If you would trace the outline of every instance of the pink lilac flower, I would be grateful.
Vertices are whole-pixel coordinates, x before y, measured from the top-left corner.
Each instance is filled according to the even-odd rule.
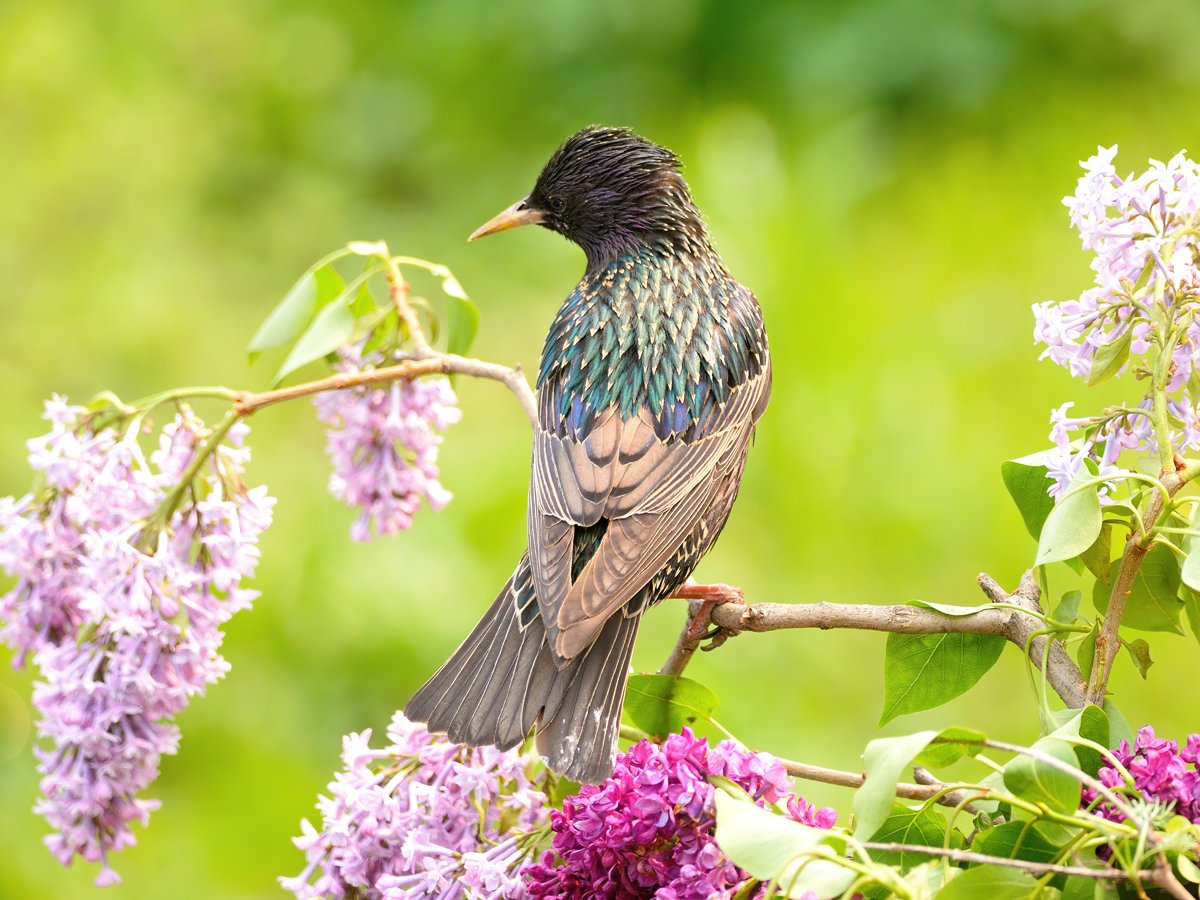
[[[1181,752],[1178,742],[1157,738],[1152,727],[1148,725],[1138,730],[1133,747],[1123,740],[1113,754],[1134,780],[1136,788],[1146,800],[1168,805],[1173,813],[1200,825],[1200,773],[1197,769],[1200,762],[1200,734],[1190,734]],[[1126,787],[1124,775],[1112,765],[1099,769],[1098,778],[1107,788]],[[1109,804],[1102,802],[1095,807],[1096,812],[1113,821],[1123,821],[1124,816]],[[1095,791],[1085,786],[1082,803],[1085,808],[1096,802],[1099,797]]]
[[[686,729],[659,744],[645,739],[618,756],[613,774],[601,785],[586,785],[550,815],[554,847],[525,869],[530,897],[560,900],[575,898],[659,898],[665,900],[732,897],[750,877],[727,859],[714,841],[715,809],[710,775],[724,776],[742,787],[761,805],[785,801],[790,817],[813,827],[830,828],[836,820],[836,812],[829,808],[815,809],[799,797],[790,794],[786,769],[770,755],[749,751],[728,740],[712,746]]]
[[[108,864],[108,854],[135,842],[130,822],[144,823],[158,802],[137,796],[157,777],[160,757],[177,751],[180,733],[171,719],[229,668],[219,652],[224,622],[252,602],[256,593],[240,585],[258,564],[257,538],[270,523],[273,502],[264,488],[246,489],[240,477],[249,452],[241,445],[248,428],[235,425],[221,448],[202,465],[193,500],[181,503],[166,522],[154,517],[194,457],[203,427],[194,416],[180,416],[161,430],[159,447],[147,457],[137,443],[136,432],[90,431],[83,410],[55,397],[46,407],[51,433],[29,442],[31,463],[45,481],[35,494],[0,500],[0,567],[16,578],[16,585],[0,599],[0,636],[16,650],[15,666],[32,658],[41,673],[32,698],[40,716],[36,748],[43,795],[34,808],[56,829],[45,842],[64,865],[77,856],[103,863],[98,885],[120,881]]]
[[[446,379],[400,380],[381,388],[363,387],[323,393],[313,397],[319,419],[327,425],[327,449],[333,465],[329,486],[331,492],[349,506],[363,510],[350,530],[354,540],[370,540],[373,532],[382,535],[408,529],[423,497],[433,510],[443,508],[453,496],[440,484],[437,459],[442,431],[461,418],[455,394]],[[355,347],[342,348],[338,370],[349,372],[375,368],[385,363],[380,353],[363,357]]]
[[[369,900],[403,900],[407,898],[513,898],[525,896],[518,868],[528,854],[524,837],[546,821],[546,799],[527,773],[538,764],[536,757],[486,746],[474,749],[449,742],[396,712],[387,732],[389,746],[376,750],[370,747],[371,730],[343,738],[343,768],[316,803],[323,819],[320,831],[306,820],[301,823],[303,834],[293,841],[307,855],[308,865],[298,876],[279,878],[281,885],[301,899],[359,897]]]
[[[1074,195],[1063,198],[1085,250],[1093,252],[1094,285],[1073,300],[1035,304],[1035,340],[1045,346],[1042,355],[1082,378],[1091,376],[1098,348],[1129,336],[1131,360],[1148,352],[1151,323],[1146,309],[1157,304],[1177,315],[1200,297],[1200,166],[1181,152],[1166,163],[1152,160],[1144,173],[1120,178],[1113,164],[1117,147],[1099,148],[1097,154],[1081,164],[1085,168]],[[1052,417],[1056,447],[1049,465],[1050,493],[1060,499],[1085,457],[1096,461],[1102,473],[1119,471],[1116,462],[1123,451],[1153,453],[1158,439],[1150,417],[1139,413],[1114,418],[1081,445],[1072,446],[1066,432],[1096,423],[1092,418],[1063,423],[1060,412]],[[1200,323],[1185,317],[1186,327],[1173,351],[1169,409],[1172,447],[1181,450],[1200,448],[1200,420],[1187,383],[1200,369]],[[1148,413],[1152,403],[1144,398],[1138,408]]]

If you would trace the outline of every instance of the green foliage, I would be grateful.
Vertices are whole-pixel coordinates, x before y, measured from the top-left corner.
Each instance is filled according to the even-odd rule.
[[[1032,748],[1041,756],[1018,755],[1004,767],[1004,785],[1016,796],[1035,804],[1044,804],[1048,809],[1070,814],[1079,807],[1082,787],[1078,780],[1042,757],[1050,757],[1071,766],[1078,765],[1074,751],[1069,745],[1057,740],[1044,739],[1034,744]]]
[[[1123,627],[1146,631],[1162,631],[1181,634],[1180,617],[1185,603],[1179,599],[1180,584],[1180,567],[1173,551],[1160,543],[1149,550],[1133,579],[1122,620]],[[1095,608],[1102,613],[1107,609],[1111,591],[1111,586],[1098,581],[1095,585],[1092,597]],[[1120,560],[1112,562],[1111,578],[1115,579]]]
[[[720,701],[713,691],[695,680],[682,676],[655,674],[635,674],[628,679],[624,709],[625,717],[635,726],[648,735],[662,737],[680,730],[685,725],[694,728],[701,724],[715,727],[711,717]]]
[[[1045,899],[1054,895],[1051,890],[1039,889],[1037,880],[1027,873],[1016,869],[992,867],[980,867],[965,870],[934,895],[935,900],[978,900],[985,897],[989,900],[1024,900],[1036,896]]]
[[[1000,636],[946,633],[922,635],[890,634],[887,639],[884,663],[884,702],[880,721],[881,725],[900,715],[936,707],[960,695],[970,688],[995,664],[1006,642]]]
[[[1001,473],[1006,488],[1021,514],[1027,530],[1035,540],[1039,538],[1044,524],[1055,504],[1048,492],[1050,485],[1046,466],[1036,462],[1043,454],[1002,462]]]
[[[1047,517],[1040,533],[1036,565],[1073,559],[1089,550],[1100,535],[1103,523],[1097,484],[1089,484],[1096,475],[1088,466],[1081,466],[1079,476]]]

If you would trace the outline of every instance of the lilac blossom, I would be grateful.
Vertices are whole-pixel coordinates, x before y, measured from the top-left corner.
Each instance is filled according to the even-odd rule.
[[[447,741],[396,712],[387,732],[389,746],[376,750],[370,746],[371,730],[343,738],[342,769],[316,804],[323,818],[320,832],[305,819],[301,824],[303,834],[293,841],[307,855],[308,865],[298,876],[280,878],[280,883],[299,898],[363,897],[372,900],[399,900],[416,897],[477,899],[525,897],[519,870],[528,853],[526,836],[546,822],[546,799],[527,773],[539,764],[536,757],[489,747],[473,749]]]
[[[1169,806],[1173,813],[1200,825],[1200,739],[1200,734],[1190,734],[1181,752],[1177,742],[1156,737],[1153,728],[1148,725],[1139,729],[1132,747],[1123,739],[1113,754],[1133,780],[1137,790],[1145,800]],[[1127,784],[1123,773],[1113,766],[1106,766],[1099,769],[1098,778],[1107,788],[1123,788]],[[1094,811],[1113,821],[1123,821],[1125,817],[1108,803],[1099,802]],[[1090,806],[1099,799],[1096,791],[1085,786],[1082,801],[1084,807]]]
[[[1136,360],[1151,351],[1152,312],[1156,307],[1178,327],[1179,339],[1171,348],[1168,417],[1169,436],[1155,433],[1149,396],[1131,412],[1067,421],[1061,408],[1052,418],[1054,449],[1048,466],[1052,496],[1062,497],[1085,458],[1093,459],[1101,474],[1118,473],[1117,461],[1123,452],[1154,453],[1160,437],[1169,437],[1173,449],[1200,449],[1200,419],[1188,388],[1200,371],[1200,323],[1195,320],[1194,307],[1200,295],[1200,166],[1181,152],[1166,163],[1153,160],[1143,174],[1119,177],[1113,162],[1118,147],[1101,148],[1085,163],[1075,194],[1063,199],[1085,250],[1093,252],[1094,285],[1072,300],[1035,304],[1035,339],[1046,347],[1041,356],[1065,367],[1075,376],[1090,379],[1100,348],[1128,339],[1130,360]],[[1083,432],[1072,441],[1071,432]]]
[[[618,756],[613,774],[601,785],[586,785],[549,816],[554,835],[553,848],[525,869],[530,896],[540,898],[660,898],[666,900],[732,897],[750,878],[728,860],[716,844],[714,790],[708,776],[724,776],[744,788],[759,805],[784,801],[790,817],[804,824],[827,829],[835,823],[836,813],[829,808],[815,809],[800,797],[790,794],[786,771],[779,761],[768,755],[749,751],[728,740],[712,746],[686,729],[659,744],[645,739]]]
[[[0,564],[17,582],[0,600],[0,636],[16,650],[15,666],[32,659],[41,673],[32,697],[39,714],[37,755],[43,795],[34,808],[56,829],[45,842],[64,865],[77,856],[103,863],[97,884],[120,881],[108,864],[108,854],[136,842],[129,823],[145,821],[158,802],[137,796],[157,777],[160,757],[177,751],[180,735],[171,718],[229,668],[219,652],[222,624],[252,601],[256,593],[240,585],[258,565],[257,538],[270,523],[273,501],[262,487],[248,490],[240,477],[249,452],[242,445],[247,426],[234,425],[223,444],[201,466],[192,492],[167,515],[163,503],[195,458],[204,426],[188,412],[161,429],[158,448],[146,456],[137,442],[138,421],[122,435],[108,429],[92,432],[85,410],[56,397],[45,405],[51,433],[29,442],[30,462],[43,482],[33,494],[0,499]]]
[[[381,388],[363,387],[327,392],[313,397],[319,419],[327,425],[327,448],[333,467],[329,490],[347,505],[361,508],[361,515],[350,528],[354,540],[370,540],[373,532],[382,535],[409,529],[422,497],[435,511],[445,506],[453,496],[440,484],[437,460],[442,431],[461,418],[456,397],[447,379],[403,380]],[[380,353],[363,356],[356,347],[344,347],[337,368],[344,373],[375,368],[385,363]]]

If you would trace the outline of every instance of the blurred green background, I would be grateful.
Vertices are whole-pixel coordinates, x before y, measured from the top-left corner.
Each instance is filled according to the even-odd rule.
[[[531,229],[467,246],[466,233],[529,189],[543,161],[562,138],[589,122],[629,125],[678,151],[727,264],[762,299],[775,359],[776,385],[729,528],[697,576],[743,585],[750,600],[977,603],[979,570],[1012,584],[1035,550],[999,479],[1000,461],[1045,447],[1049,410],[1072,397],[1098,407],[1064,371],[1036,360],[1030,304],[1073,296],[1089,284],[1087,263],[1060,203],[1097,144],[1121,143],[1121,170],[1194,144],[1200,103],[1200,8],[1190,1],[821,3],[619,2],[219,2],[94,4],[47,0],[0,4],[0,494],[27,489],[23,440],[41,431],[40,402],[53,390],[82,401],[104,387],[130,398],[186,382],[264,388],[276,359],[247,369],[243,348],[259,321],[310,261],[350,239],[386,238],[396,250],[449,264],[483,310],[478,355],[534,369],[548,320],[582,271],[582,254],[556,236]],[[278,496],[277,522],[264,539],[257,608],[231,622],[225,649],[233,673],[179,718],[185,738],[151,793],[164,804],[116,866],[126,880],[109,897],[276,897],[274,879],[303,865],[289,841],[333,771],[344,731],[377,729],[452,649],[504,581],[522,548],[529,434],[517,405],[499,385],[461,381],[463,420],[444,445],[444,479],[457,501],[398,537],[360,546],[347,540],[352,513],[328,496],[322,435],[305,401],[254,417],[252,476]],[[875,634],[788,632],[738,638],[691,668],[723,697],[720,720],[750,745],[824,765],[852,768],[877,731],[884,638]],[[42,848],[31,740],[29,671],[0,673],[0,897],[90,897],[92,866],[62,870]],[[982,684],[947,709],[890,723],[886,734],[957,722],[1023,741],[1037,734],[1033,703],[1017,654],[1010,649]],[[1166,687],[1195,679],[1193,639],[1152,636],[1156,664],[1147,683],[1121,658],[1113,687],[1128,716],[1178,738],[1200,724]],[[681,604],[650,615],[634,661],[645,669],[661,664],[684,616]],[[810,784],[808,796],[849,811],[848,793]]]

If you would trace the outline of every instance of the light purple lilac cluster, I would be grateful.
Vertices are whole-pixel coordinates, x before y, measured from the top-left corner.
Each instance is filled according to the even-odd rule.
[[[601,785],[586,785],[549,816],[554,835],[553,848],[525,869],[530,897],[560,900],[579,898],[656,898],[670,900],[731,897],[747,884],[748,876],[725,857],[714,839],[715,809],[710,775],[724,776],[742,787],[761,805],[785,800],[790,817],[807,825],[829,829],[836,820],[836,812],[828,808],[815,809],[800,797],[790,794],[785,766],[769,755],[751,752],[728,739],[712,746],[686,729],[660,743],[643,740],[618,756],[613,774]]]
[[[1170,311],[1184,322],[1181,338],[1171,351],[1172,370],[1169,406],[1172,445],[1177,449],[1200,448],[1200,419],[1185,386],[1200,369],[1200,324],[1187,311],[1200,294],[1200,168],[1182,152],[1165,163],[1152,160],[1144,173],[1121,178],[1112,164],[1118,148],[1113,145],[1088,159],[1074,195],[1063,198],[1085,250],[1094,252],[1095,285],[1073,300],[1035,304],[1035,339],[1046,346],[1041,358],[1048,358],[1082,379],[1091,376],[1099,349],[1128,337],[1131,359],[1148,352],[1152,310]],[[1075,447],[1070,435],[1096,420],[1067,417],[1068,403],[1053,414],[1051,435],[1056,447],[1049,469],[1054,485],[1049,492],[1058,498],[1078,473],[1084,458],[1093,458],[1102,474],[1116,471],[1116,461],[1123,451],[1150,452],[1157,441],[1150,413],[1152,402],[1148,396],[1137,405],[1138,412],[1115,418]]]
[[[528,852],[526,837],[546,821],[546,799],[528,774],[540,765],[536,757],[488,747],[474,749],[448,742],[397,712],[387,730],[389,745],[377,750],[370,747],[371,730],[343,738],[343,769],[328,786],[329,795],[317,799],[323,822],[319,831],[305,819],[301,824],[303,834],[293,841],[307,855],[308,865],[298,876],[281,878],[279,882],[299,899],[361,897],[370,900],[403,900],[407,898],[460,898],[472,900],[526,897],[519,872]]]
[[[361,541],[370,540],[373,532],[382,535],[409,529],[423,497],[434,510],[444,507],[453,497],[440,483],[437,459],[442,431],[462,417],[454,392],[447,379],[399,380],[381,388],[363,387],[323,393],[313,397],[319,419],[327,425],[327,448],[333,467],[329,488],[334,495],[348,505],[363,510],[350,529],[353,539]],[[343,347],[337,368],[345,373],[380,367],[386,362],[379,352],[363,356],[357,347]]]
[[[31,658],[41,673],[32,699],[39,712],[37,755],[43,796],[34,808],[56,829],[45,842],[64,865],[77,855],[103,864],[96,884],[119,882],[107,855],[135,842],[129,823],[146,820],[158,802],[137,796],[157,777],[160,756],[176,752],[180,733],[171,718],[229,669],[219,652],[223,624],[257,595],[240,584],[258,564],[257,540],[271,520],[273,502],[264,488],[246,489],[241,476],[250,451],[242,445],[248,429],[239,423],[200,469],[194,489],[165,522],[160,506],[194,459],[204,427],[192,414],[181,415],[161,430],[157,449],[145,456],[137,441],[137,423],[122,436],[109,429],[92,432],[85,411],[57,397],[45,404],[52,431],[29,442],[29,459],[41,482],[33,494],[0,499],[0,567],[16,578],[16,585],[0,599],[1,637],[15,649],[18,667]]]
[[[1138,730],[1133,747],[1123,740],[1113,754],[1133,778],[1137,789],[1145,799],[1169,805],[1173,813],[1184,817],[1196,824],[1200,824],[1200,734],[1190,734],[1181,752],[1177,742],[1156,737],[1153,728],[1148,725]],[[1098,777],[1105,786],[1111,788],[1124,787],[1126,783],[1123,776],[1115,767],[1105,766],[1099,770]],[[1101,801],[1094,810],[1112,821],[1123,821],[1123,815],[1109,804]],[[1082,805],[1086,808],[1097,801],[1097,792],[1085,786]]]

